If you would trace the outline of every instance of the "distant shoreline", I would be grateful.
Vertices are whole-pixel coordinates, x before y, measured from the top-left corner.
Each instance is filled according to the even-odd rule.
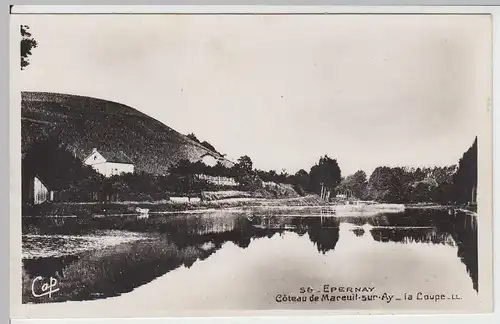
[[[469,209],[464,206],[450,205],[427,204],[426,204],[405,204],[405,208],[408,209],[421,209],[442,210],[454,210],[466,213],[473,216],[477,216],[477,212],[476,209]]]
[[[71,203],[52,203],[29,207],[22,211],[22,217],[28,218],[37,217],[98,217],[129,214],[134,215],[140,214],[134,209],[139,208],[148,209],[149,213],[169,213],[200,212],[210,210],[221,210],[229,208],[243,207],[278,206],[312,206],[327,206],[328,204],[315,195],[295,198],[277,198],[273,199],[265,198],[238,198],[218,200],[189,202],[174,202],[170,201],[148,202],[113,202],[105,203],[91,202],[83,203],[79,202]]]
[[[339,204],[334,204],[323,201],[317,196],[312,195],[296,198],[239,198],[205,201],[183,202],[162,201],[152,202],[141,202],[137,201],[101,203],[97,202],[53,203],[29,207],[30,208],[23,209],[22,218],[41,218],[45,217],[64,218],[79,218],[119,216],[128,216],[139,215],[135,208],[140,208],[147,209],[150,214],[168,214],[213,211],[235,208],[256,207],[277,208],[281,207],[298,208],[316,207],[327,206],[335,208]],[[383,206],[402,206],[406,209],[457,210],[472,215],[476,215],[476,211],[467,209],[463,206],[428,204],[396,204],[376,203],[372,206],[377,210],[384,209]],[[356,209],[355,205],[344,205],[351,206]]]

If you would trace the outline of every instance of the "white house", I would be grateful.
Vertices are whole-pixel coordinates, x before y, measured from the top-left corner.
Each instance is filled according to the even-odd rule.
[[[205,153],[205,154],[201,156],[202,161],[205,165],[210,166],[215,166],[218,162],[219,161],[216,157],[211,154],[207,153]]]
[[[132,160],[122,152],[114,152],[97,150],[95,147],[92,152],[84,161],[85,164],[91,166],[99,173],[107,177],[124,173],[134,173],[134,164]]]

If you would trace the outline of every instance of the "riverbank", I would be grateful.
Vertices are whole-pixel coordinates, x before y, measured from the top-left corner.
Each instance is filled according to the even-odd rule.
[[[442,210],[448,210],[459,211],[470,215],[477,216],[477,206],[475,205],[455,205],[451,204],[447,205],[431,204],[407,204],[406,203],[405,208],[410,209],[419,209]]]
[[[460,211],[472,215],[477,215],[475,206],[423,204],[389,204],[379,203],[346,205],[329,203],[322,200],[316,194],[302,197],[286,198],[267,198],[245,197],[208,200],[178,201],[167,200],[157,201],[136,201],[96,202],[69,202],[47,203],[31,206],[23,206],[22,217],[68,217],[87,218],[126,215],[139,215],[138,208],[147,209],[150,214],[186,213],[201,212],[212,210],[256,208],[274,209],[307,208],[328,207],[332,212],[344,214],[348,213],[371,212],[398,212],[407,209],[419,209]]]
[[[315,195],[293,198],[272,199],[264,198],[232,198],[220,200],[183,202],[169,201],[142,202],[138,201],[115,202],[105,203],[92,202],[66,203],[48,203],[32,206],[23,206],[22,217],[83,217],[81,218],[92,217],[107,216],[129,214],[138,214],[137,208],[149,209],[149,213],[157,213],[180,212],[214,209],[222,209],[243,207],[278,206],[322,206],[328,204]]]

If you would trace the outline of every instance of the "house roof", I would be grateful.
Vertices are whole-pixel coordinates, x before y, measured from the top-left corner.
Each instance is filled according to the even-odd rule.
[[[200,156],[200,159],[202,159],[206,156],[210,156],[217,160],[219,162],[223,164],[224,166],[229,167],[233,166],[235,163],[226,158],[225,155],[222,155],[210,152],[206,152]]]
[[[217,159],[218,157],[214,154],[208,152],[203,154],[202,153],[201,158],[202,158],[206,156],[210,156]]]
[[[107,162],[119,163],[128,164],[134,164],[134,163],[126,154],[121,151],[117,152],[108,151],[104,151],[96,149],[93,149],[92,153],[87,156],[84,160],[86,160],[96,152],[97,152],[105,158]]]
[[[37,172],[36,174],[35,172],[35,177],[39,179],[47,188],[49,190],[61,190],[66,189],[69,185],[69,183],[63,179],[51,177],[47,175],[42,172]]]
[[[134,164],[134,162],[126,155],[123,152],[119,151],[121,152],[102,151],[98,150],[99,153],[105,158],[107,162],[121,163],[128,164]]]

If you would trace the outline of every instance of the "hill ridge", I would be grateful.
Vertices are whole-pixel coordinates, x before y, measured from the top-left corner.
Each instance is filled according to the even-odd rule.
[[[56,135],[78,158],[83,159],[94,148],[113,151],[121,150],[133,160],[137,170],[157,174],[164,174],[168,172],[168,168],[182,159],[187,159],[193,162],[201,160],[201,156],[208,153],[220,159],[222,163],[229,166],[233,164],[219,153],[213,151],[194,141],[160,121],[143,113],[136,109],[121,103],[93,97],[51,92],[21,91],[22,142],[23,154],[32,143],[50,135]]]

